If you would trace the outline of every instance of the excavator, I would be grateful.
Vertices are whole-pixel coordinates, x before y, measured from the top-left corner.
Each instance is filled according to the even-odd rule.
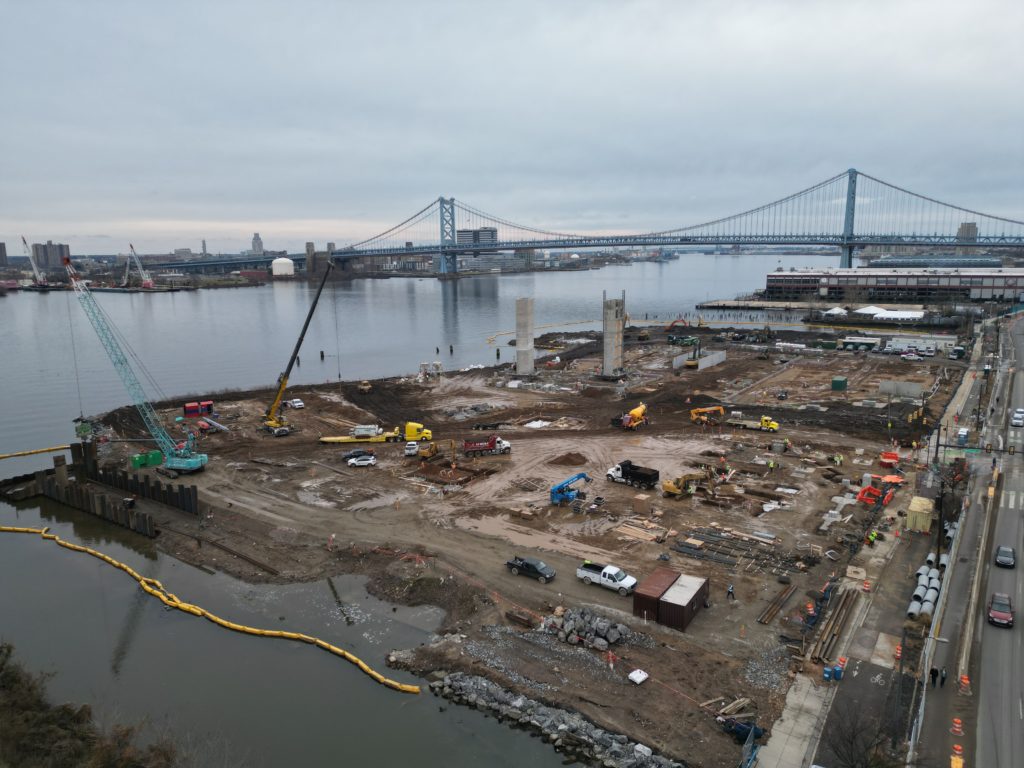
[[[295,363],[310,322],[327,280],[334,266],[333,261],[328,261],[327,266],[316,293],[286,368],[280,375],[278,379],[278,387],[273,402],[264,414],[263,429],[275,436],[282,436],[290,434],[291,428],[281,411],[283,395],[287,386],[291,371]]]
[[[647,406],[642,401],[638,406],[621,416],[612,418],[611,425],[619,428],[630,430],[635,430],[649,423],[647,415]]]
[[[724,407],[720,405],[715,406],[705,407],[692,409],[690,412],[690,418],[693,423],[702,425],[718,423],[718,420],[710,418],[713,413],[725,418],[725,411]]]
[[[678,498],[684,495],[691,496],[696,492],[698,483],[706,479],[706,473],[702,471],[694,471],[696,472],[685,473],[673,479],[669,479],[662,482],[662,488],[663,496],[667,498]]]
[[[550,503],[556,506],[573,501],[586,498],[586,492],[571,487],[577,482],[582,480],[589,484],[593,479],[583,471],[566,480],[550,488]]]

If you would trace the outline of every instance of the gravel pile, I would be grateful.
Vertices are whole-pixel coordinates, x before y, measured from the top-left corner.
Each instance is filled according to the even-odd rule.
[[[784,646],[774,643],[763,646],[757,654],[750,658],[743,670],[742,675],[744,681],[758,688],[779,692],[785,692],[788,685],[789,653]]]
[[[591,723],[578,714],[547,706],[521,695],[510,692],[484,678],[460,673],[445,674],[435,673],[436,679],[429,684],[432,692],[449,700],[492,714],[499,719],[538,732],[558,750],[574,760],[585,761],[598,761],[606,768],[687,768],[685,764],[656,755],[645,745],[633,742],[623,735],[609,733]]]

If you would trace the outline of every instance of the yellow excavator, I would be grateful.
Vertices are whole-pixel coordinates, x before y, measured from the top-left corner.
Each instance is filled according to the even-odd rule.
[[[725,411],[724,407],[720,405],[697,408],[690,410],[690,418],[693,423],[702,425],[718,423],[718,420],[712,418],[712,414],[716,414],[724,419]]]
[[[281,411],[284,393],[288,383],[290,373],[297,359],[301,346],[326,282],[333,268],[333,262],[328,261],[327,266],[286,368],[279,376],[277,389],[274,400],[263,416],[263,429],[275,436],[289,435],[291,428]]]
[[[685,495],[691,496],[696,492],[698,484],[707,478],[705,472],[699,471],[694,472],[685,473],[673,479],[666,480],[662,482],[662,488],[663,496],[667,498],[678,498]]]

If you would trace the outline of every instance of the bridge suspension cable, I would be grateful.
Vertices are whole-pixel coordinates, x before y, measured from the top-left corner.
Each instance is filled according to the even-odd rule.
[[[396,236],[400,233],[408,230],[433,216],[435,220],[438,214],[439,201],[435,199],[425,207],[402,222],[385,231],[359,242],[346,246],[349,249],[358,249],[371,243],[380,243]]]

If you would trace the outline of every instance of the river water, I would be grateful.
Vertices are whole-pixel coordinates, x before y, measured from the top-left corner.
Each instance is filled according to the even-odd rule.
[[[130,578],[98,561],[29,536],[0,535],[0,638],[13,642],[31,669],[56,672],[50,683],[55,699],[91,703],[105,722],[143,720],[212,752],[241,756],[247,765],[325,765],[354,760],[374,765],[559,765],[560,757],[538,741],[464,709],[441,710],[433,696],[405,696],[380,687],[344,662],[304,645],[238,635],[163,606],[142,593]],[[677,317],[705,299],[730,298],[764,286],[765,273],[777,267],[833,265],[837,256],[695,255],[664,263],[642,263],[589,271],[482,276],[447,282],[426,278],[363,280],[328,285],[310,328],[291,383],[307,384],[415,373],[420,362],[440,359],[447,369],[494,362],[497,348],[509,362],[517,296],[534,296],[536,330],[600,328],[602,291],[615,298],[625,291],[627,312],[635,319]],[[215,395],[217,390],[271,385],[285,366],[315,289],[304,282],[279,282],[256,288],[157,294],[95,294],[151,381],[149,396]],[[286,587],[254,587],[182,564],[130,533],[48,502],[16,508],[0,502],[0,524],[53,527],[61,536],[99,549],[162,581],[170,591],[237,622],[317,634],[378,664],[388,649],[423,643],[438,618],[428,609],[383,610],[355,578]],[[72,419],[125,404],[126,392],[71,292],[10,294],[0,299],[0,453],[66,443],[73,439]],[[0,476],[8,477],[51,465],[49,456],[0,462]]]

